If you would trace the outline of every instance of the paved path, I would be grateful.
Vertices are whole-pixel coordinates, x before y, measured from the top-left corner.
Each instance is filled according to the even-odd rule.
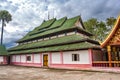
[[[116,73],[120,73],[120,68],[116,68],[104,67],[94,67],[90,68],[86,68],[76,69],[77,70],[85,70],[96,71],[109,72]]]
[[[37,68],[24,67],[12,66],[0,66],[0,80],[120,80],[120,74],[116,73],[110,73],[100,72],[96,72],[80,71],[64,70],[49,69]]]
[[[120,73],[120,68],[114,68],[102,67],[95,67],[91,69],[93,70],[100,71],[111,72]]]

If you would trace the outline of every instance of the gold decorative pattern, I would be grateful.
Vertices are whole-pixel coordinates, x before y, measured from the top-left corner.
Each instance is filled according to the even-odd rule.
[[[120,43],[120,28],[119,30],[120,26],[120,14],[119,17],[118,17],[116,22],[113,28],[112,29],[112,30],[108,36],[106,38],[101,44],[101,46],[102,48],[107,46],[108,45],[119,45]]]
[[[111,45],[115,43],[119,43],[118,42],[120,43],[120,28],[118,29],[117,29],[116,33],[114,35],[111,39],[108,44]]]

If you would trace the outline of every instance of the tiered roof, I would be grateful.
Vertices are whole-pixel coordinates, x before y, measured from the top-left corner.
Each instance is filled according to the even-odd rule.
[[[67,19],[67,17],[62,18],[58,20],[54,19],[49,20],[44,22],[39,26],[34,29],[34,30],[30,32],[25,36],[21,39],[16,42],[23,42],[28,40],[35,39],[39,37],[47,36],[51,34],[54,34],[59,32],[68,30],[77,28],[78,29],[82,31],[88,35],[92,35],[93,34],[86,32],[83,28],[82,30],[83,26],[81,24],[82,27],[75,26],[75,22],[80,19],[80,16],[78,16],[73,18]]]
[[[56,18],[47,21],[43,21],[43,22],[40,26],[36,27],[33,31],[30,32],[25,36],[21,39],[16,42],[20,43],[29,42],[29,41],[38,40],[40,39],[49,37],[54,36],[58,34],[72,32],[72,31],[77,32],[78,32],[83,35],[74,34],[60,37],[44,40],[31,43],[24,44],[18,45],[12,48],[11,48],[8,50],[10,54],[14,54],[29,53],[43,52],[60,51],[76,50],[80,49],[97,48],[99,48],[99,44],[98,42],[93,40],[88,37],[84,37],[87,36],[92,36],[92,34],[86,31],[84,26],[83,24],[80,16],[78,16],[73,18],[67,19],[67,17],[64,17],[58,20],[54,19]],[[79,25],[77,24],[75,23],[79,23]],[[84,35],[86,36],[81,36]]]

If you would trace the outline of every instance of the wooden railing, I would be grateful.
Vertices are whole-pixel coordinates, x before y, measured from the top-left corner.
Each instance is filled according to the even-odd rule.
[[[92,67],[109,67],[109,61],[93,61],[92,65],[94,66]],[[120,61],[111,61],[112,67],[120,67]]]

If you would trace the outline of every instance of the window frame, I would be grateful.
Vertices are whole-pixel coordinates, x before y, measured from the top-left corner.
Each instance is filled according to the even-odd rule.
[[[32,61],[32,57],[30,56],[26,56],[26,61]]]
[[[79,54],[75,53],[77,54],[72,54],[72,61],[80,61],[80,54]]]

